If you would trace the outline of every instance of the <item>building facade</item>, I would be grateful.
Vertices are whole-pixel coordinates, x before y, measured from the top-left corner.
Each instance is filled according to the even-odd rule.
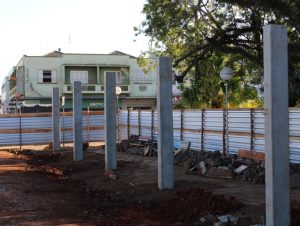
[[[6,76],[2,82],[1,87],[1,98],[0,103],[1,101],[0,112],[1,114],[14,113],[14,111],[15,107],[11,105],[10,98],[10,83],[9,76]],[[14,67],[10,73],[10,74],[14,71]]]
[[[59,51],[55,51],[43,56],[28,56],[24,55],[10,74],[7,79],[9,82],[9,91],[5,99],[16,104],[16,109],[20,104],[23,106],[46,105],[50,105],[52,101],[52,93],[53,87],[59,87],[61,97],[65,98],[65,109],[72,109],[72,83],[75,81],[82,81],[83,109],[103,109],[105,85],[104,84],[104,76],[116,76],[116,86],[120,87],[122,91],[118,98],[118,106],[123,109],[133,108],[148,109],[153,109],[156,107],[157,85],[157,67],[146,74],[139,66],[137,62],[137,58],[121,52],[117,51],[107,54],[77,54],[63,53]]]

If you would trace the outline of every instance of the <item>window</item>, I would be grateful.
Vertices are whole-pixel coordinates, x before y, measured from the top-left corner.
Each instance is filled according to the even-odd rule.
[[[88,84],[88,71],[70,71],[70,83],[74,83],[74,81],[79,81],[83,83]]]
[[[50,70],[44,70],[43,73],[43,83],[51,83],[52,81],[51,74],[52,74]]]
[[[120,72],[116,72],[116,83],[117,85],[122,84],[123,79]]]
[[[39,70],[38,75],[38,82],[41,83],[56,83],[56,70]]]
[[[147,86],[139,86],[139,90],[143,92],[147,90]]]
[[[106,71],[105,74],[107,74],[109,76],[114,76],[115,74],[116,78],[116,85],[120,85],[124,83],[123,82],[124,79],[120,71]]]

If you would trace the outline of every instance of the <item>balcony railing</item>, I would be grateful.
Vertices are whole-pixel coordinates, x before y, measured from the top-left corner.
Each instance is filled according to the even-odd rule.
[[[130,93],[130,85],[115,85],[121,88],[121,93]],[[105,91],[105,86],[103,85],[101,85],[101,91],[99,92],[104,93]]]
[[[105,86],[103,85],[82,85],[82,93],[104,93],[105,91]],[[63,89],[64,93],[72,93],[73,91],[73,85],[69,84],[65,84]],[[118,86],[122,89],[122,93],[130,93],[130,86],[128,85],[116,85]]]

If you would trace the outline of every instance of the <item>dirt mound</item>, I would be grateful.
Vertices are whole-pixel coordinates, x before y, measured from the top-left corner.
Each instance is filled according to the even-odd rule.
[[[174,218],[179,221],[186,222],[193,222],[203,216],[209,214],[216,215],[220,215],[225,213],[229,213],[236,210],[240,205],[238,201],[233,197],[226,197],[223,195],[214,195],[210,192],[200,189],[195,188],[193,189],[178,191],[172,199],[163,202],[159,205],[165,210],[166,217],[170,217]]]

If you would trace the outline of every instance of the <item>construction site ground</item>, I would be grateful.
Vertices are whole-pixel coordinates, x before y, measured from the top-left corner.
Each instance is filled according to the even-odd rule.
[[[265,186],[261,184],[254,184],[236,179],[227,179],[207,178],[202,176],[186,174],[182,171],[182,166],[174,166],[175,172],[175,188],[170,190],[158,190],[157,158],[131,154],[124,152],[118,152],[118,169],[114,172],[105,173],[105,160],[104,149],[97,145],[91,146],[84,153],[84,160],[73,162],[73,156],[72,147],[65,147],[62,151],[54,153],[50,150],[44,150],[46,146],[23,147],[21,152],[18,148],[7,147],[0,149],[0,225],[26,225],[30,226],[39,225],[142,225],[213,225],[207,217],[230,215],[239,217],[244,216],[255,219],[255,223],[263,225],[265,221]],[[291,191],[291,205],[292,225],[300,225],[300,186],[292,186]],[[237,225],[250,225],[250,219],[247,224],[240,221]]]

